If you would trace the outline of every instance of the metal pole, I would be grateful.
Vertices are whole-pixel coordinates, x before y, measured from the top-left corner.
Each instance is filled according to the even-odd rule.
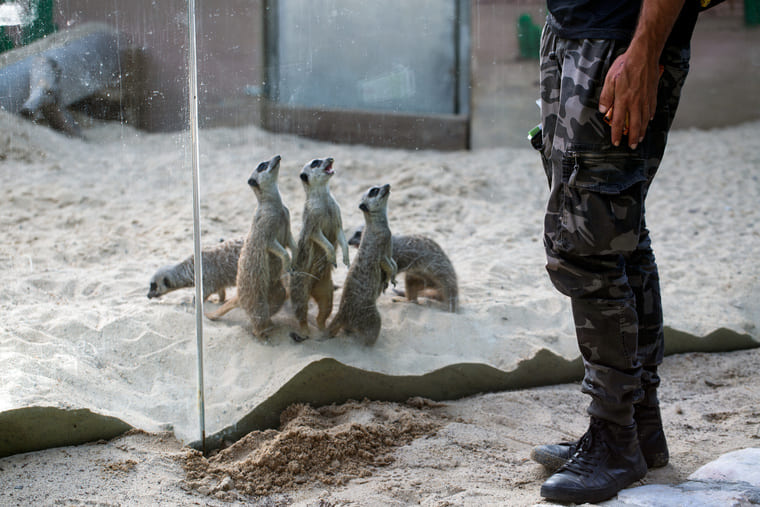
[[[203,364],[203,302],[201,234],[200,222],[199,169],[198,108],[196,28],[195,19],[195,0],[188,0],[188,18],[189,40],[188,65],[189,83],[189,121],[191,140],[193,187],[193,215],[195,298],[197,361],[197,386],[200,438],[203,453],[206,454],[205,435],[205,410]]]

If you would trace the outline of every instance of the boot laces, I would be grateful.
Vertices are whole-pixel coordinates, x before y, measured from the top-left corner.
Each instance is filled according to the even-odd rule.
[[[599,459],[598,452],[591,451],[598,440],[597,446],[603,444],[603,440],[599,434],[601,430],[601,423],[595,420],[592,420],[590,427],[580,440],[576,451],[565,464],[561,467],[561,471],[565,470],[580,476],[587,477],[593,474]]]

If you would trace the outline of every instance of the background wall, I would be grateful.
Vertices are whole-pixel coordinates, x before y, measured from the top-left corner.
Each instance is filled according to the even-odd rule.
[[[539,26],[545,18],[545,2],[541,0],[474,0],[472,13],[473,109],[471,144],[473,148],[496,146],[527,146],[525,137],[528,131],[541,120],[535,103],[538,95],[538,61],[522,58],[518,45],[517,20],[521,14],[528,13]],[[760,118],[760,95],[757,91],[760,80],[760,26],[746,26],[744,16],[744,1],[728,0],[722,4],[701,14],[693,37],[691,68],[673,128],[680,129],[695,127],[704,129],[732,125]]]
[[[538,94],[538,61],[522,57],[518,42],[517,19],[523,14],[530,15],[535,25],[541,26],[545,15],[544,0],[471,0],[471,144],[473,148],[496,146],[525,146],[526,132],[540,120],[535,102]],[[709,128],[729,125],[760,118],[760,95],[756,91],[760,76],[760,27],[746,27],[744,20],[744,3],[738,0],[728,0],[723,4],[702,14],[693,41],[691,76],[687,81],[674,128]],[[223,125],[233,126],[260,122],[259,92],[265,84],[263,0],[198,0],[199,83],[201,124],[206,126]],[[127,42],[145,49],[145,108],[141,125],[151,130],[168,130],[181,128],[186,120],[186,2],[179,0],[162,0],[158,9],[153,0],[121,1],[116,15],[113,3],[99,0],[68,0],[56,3],[56,21],[61,28],[85,21],[103,21],[123,31]],[[66,12],[86,12],[70,18]]]

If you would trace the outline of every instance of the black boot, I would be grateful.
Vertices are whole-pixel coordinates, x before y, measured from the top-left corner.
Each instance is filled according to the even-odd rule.
[[[579,442],[576,451],[564,465],[542,485],[540,495],[550,501],[581,503],[596,503],[611,498],[621,490],[647,475],[647,467],[638,442],[636,424],[621,426],[608,421],[592,417],[589,429]]]
[[[637,427],[637,434],[640,448],[647,464],[648,468],[656,468],[666,466],[669,460],[669,453],[658,406],[646,406],[636,404],[634,408],[634,417]],[[578,447],[579,441],[542,445],[535,447],[531,452],[531,459],[544,466],[547,470],[554,472],[560,467],[574,454]]]
[[[637,425],[639,446],[646,461],[648,468],[657,468],[665,466],[669,461],[669,453],[663,429],[659,406],[647,406],[643,405],[635,405],[634,419]]]

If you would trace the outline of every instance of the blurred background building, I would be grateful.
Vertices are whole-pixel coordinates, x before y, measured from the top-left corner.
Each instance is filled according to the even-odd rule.
[[[540,120],[535,102],[538,92],[537,46],[546,6],[542,0],[439,0],[364,2],[345,0],[197,0],[200,120],[202,127],[256,124],[271,130],[301,134],[331,141],[415,148],[459,149],[525,145],[525,133]],[[115,28],[130,76],[128,96],[118,99],[133,110],[122,116],[146,131],[171,131],[187,125],[186,91],[187,87],[186,31],[175,29],[186,24],[186,2],[179,0],[134,0],[115,4],[98,0],[25,0],[37,13],[32,23],[22,27],[4,26],[0,35],[0,49],[10,49],[55,32],[64,31],[92,21]],[[702,14],[693,42],[693,63],[675,128],[712,128],[760,118],[760,94],[756,93],[760,70],[760,0],[731,0]]]

